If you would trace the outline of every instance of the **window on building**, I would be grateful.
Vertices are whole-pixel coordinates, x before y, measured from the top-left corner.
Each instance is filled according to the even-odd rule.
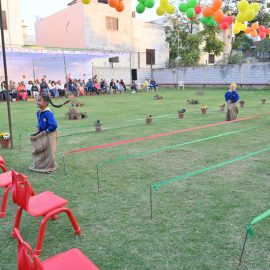
[[[108,4],[108,0],[98,0],[98,3]]]
[[[146,64],[149,65],[155,65],[155,49],[146,49]]]
[[[215,62],[215,55],[213,54],[209,54],[208,59],[208,63],[210,64],[214,64]]]
[[[7,24],[6,11],[2,11],[2,18],[3,30],[7,30]]]
[[[106,29],[109,30],[118,30],[118,18],[110,17],[106,17]]]
[[[119,63],[119,57],[111,57],[113,58],[109,58],[109,62],[112,63]]]

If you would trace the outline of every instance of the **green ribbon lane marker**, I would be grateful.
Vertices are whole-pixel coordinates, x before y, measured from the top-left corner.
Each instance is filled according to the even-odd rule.
[[[266,152],[270,150],[270,147],[269,147],[267,148],[266,148],[249,153],[245,155],[237,157],[233,159],[229,160],[216,164],[212,166],[203,168],[196,171],[190,172],[183,175],[177,176],[151,185],[152,189],[156,191],[162,186],[168,184],[181,180],[182,180],[191,176],[197,175],[197,174],[215,169],[235,162],[243,160],[262,153]]]

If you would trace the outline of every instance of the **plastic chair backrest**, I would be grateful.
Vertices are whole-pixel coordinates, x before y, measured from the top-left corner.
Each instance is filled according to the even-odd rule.
[[[33,194],[33,190],[29,182],[28,181],[26,176],[16,172],[13,169],[12,172],[12,198],[14,203],[15,203],[25,210],[27,210],[28,206],[29,199]]]
[[[19,231],[15,227],[14,231],[18,241],[18,249],[17,256],[18,270],[44,270],[44,269],[40,260],[39,259],[34,253],[30,245],[23,240]]]

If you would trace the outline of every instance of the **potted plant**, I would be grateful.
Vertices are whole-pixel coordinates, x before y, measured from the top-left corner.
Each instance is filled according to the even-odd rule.
[[[98,120],[94,122],[94,125],[97,132],[100,132],[101,131],[103,126],[101,121],[99,120]]]
[[[5,149],[9,148],[10,144],[10,134],[8,133],[0,133],[0,144],[2,149]]]
[[[225,106],[227,105],[223,104],[220,104],[219,107],[221,112],[223,112],[225,110]]]
[[[239,100],[240,107],[243,108],[245,104],[245,102],[246,101],[242,100],[240,102]]]
[[[261,99],[262,104],[265,104],[267,99],[266,98],[262,98],[264,99]]]
[[[147,124],[151,124],[153,119],[151,115],[150,115],[146,117],[146,122]]]
[[[207,112],[208,106],[202,106],[201,108],[201,112],[204,114],[208,113]]]
[[[178,110],[178,117],[180,118],[184,118],[184,115],[186,111],[186,109],[182,109]]]

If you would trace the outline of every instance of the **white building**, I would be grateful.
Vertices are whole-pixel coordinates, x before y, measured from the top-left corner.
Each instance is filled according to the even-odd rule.
[[[122,78],[129,83],[133,73],[133,79],[136,79],[138,70],[138,76],[143,78],[150,75],[151,68],[163,68],[169,57],[169,47],[165,40],[165,33],[163,27],[152,23],[148,23],[143,20],[136,18],[136,14],[132,11],[131,0],[124,1],[125,8],[123,12],[119,13],[108,5],[106,0],[94,0],[88,5],[82,4],[80,0],[74,0],[65,9],[45,18],[39,20],[35,25],[36,33],[36,41],[38,46],[88,49],[93,50],[121,52],[121,56],[108,59],[93,60],[93,73],[98,75],[99,78],[105,78],[108,80],[112,78]]]

